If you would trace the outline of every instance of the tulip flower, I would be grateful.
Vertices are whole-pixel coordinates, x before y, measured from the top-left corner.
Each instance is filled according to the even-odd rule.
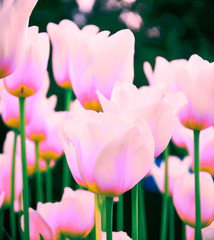
[[[83,113],[71,119],[64,119],[62,126],[62,138],[63,146],[70,169],[74,178],[77,182],[79,184],[98,194],[102,194],[113,197],[118,196],[131,188],[142,179],[151,167],[153,161],[154,151],[154,140],[150,129],[147,123],[144,119],[136,119],[136,122],[139,121],[139,126],[135,125],[130,127],[126,125],[115,116],[110,114],[102,113],[97,113],[93,111],[86,111],[83,118]]]
[[[24,46],[29,18],[32,11],[38,0],[33,0],[29,1],[25,0],[13,0],[11,1],[1,1],[0,8],[1,37],[0,42],[0,78],[4,78],[13,73],[16,69],[21,60]]]
[[[155,140],[155,157],[159,155],[167,146],[170,140],[172,135],[176,117],[179,111],[187,102],[185,96],[180,92],[174,94],[166,92],[162,86],[148,87],[142,87],[138,90],[133,84],[126,82],[121,83],[117,81],[112,92],[111,99],[110,101],[98,92],[100,102],[104,112],[109,112],[119,116],[124,121],[131,121],[137,115],[144,117],[148,122],[152,130],[153,136]]]
[[[63,193],[62,199],[59,203],[58,208],[58,226],[62,234],[69,239],[76,238],[80,239],[84,238],[88,235],[92,228],[94,224],[94,213],[95,209],[94,202],[94,194],[88,191],[82,190],[78,190],[74,191],[69,188],[65,188]]]
[[[190,157],[186,157],[182,160],[175,156],[169,156],[168,160],[168,164],[169,190],[169,194],[172,195],[172,192],[176,179],[181,177],[186,174],[189,170],[191,162],[191,158]],[[165,163],[166,162],[162,161],[160,167],[156,167],[158,166],[154,163],[153,168],[152,166],[151,174],[154,178],[157,185],[159,189],[163,194],[164,190],[164,186],[165,168]]]
[[[7,90],[13,95],[19,97],[28,97],[34,94],[41,88],[46,72],[49,54],[49,41],[47,33],[38,33],[38,27],[34,26],[28,28],[27,41],[25,45],[24,54],[22,61],[16,71],[12,74],[4,79]]]
[[[113,232],[112,234],[113,236],[112,235],[112,240],[131,240],[131,239],[127,234],[127,233],[121,231],[119,232]],[[106,233],[104,232],[102,232],[102,240],[106,240],[107,238],[106,237]]]
[[[144,70],[146,75],[148,79],[151,84],[160,83],[164,83],[169,90],[176,91],[183,91],[185,94],[189,102],[185,107],[179,114],[179,119],[184,126],[188,128],[193,129],[201,130],[209,127],[214,124],[214,104],[213,106],[214,98],[214,83],[213,79],[214,69],[214,63],[210,63],[202,58],[195,54],[196,55],[192,55],[188,61],[183,59],[175,60],[169,62],[163,58],[157,57],[154,71],[153,73],[149,63],[144,63]],[[207,96],[202,98],[201,96]]]
[[[97,28],[93,27],[86,27],[81,30],[72,22],[67,20],[65,20],[60,23],[60,28],[54,33],[58,36],[60,32],[56,33],[62,27],[66,33],[66,38],[69,43],[69,56],[66,61],[69,61],[69,72],[72,88],[77,98],[86,109],[102,110],[95,90],[99,90],[105,97],[110,98],[112,89],[115,81],[125,81],[132,82],[133,78],[134,36],[130,30],[122,30],[108,37],[109,33],[108,31],[97,33]],[[64,66],[65,58],[60,57],[58,61],[60,61],[60,66]],[[50,25],[48,32],[54,29],[54,25]],[[63,71],[59,71],[59,75],[64,75]],[[68,50],[63,50],[61,54],[63,55]]]
[[[42,235],[43,239],[47,240],[51,240],[53,239],[53,235],[51,229],[48,224],[39,213],[31,208],[29,208],[30,227],[30,240],[41,240],[40,235]],[[23,232],[24,230],[24,220],[22,215],[21,220],[21,225]]]
[[[173,195],[173,201],[178,214],[183,221],[191,227],[195,227],[195,187],[194,174],[187,173],[184,177],[178,178],[174,185],[173,192],[172,197]],[[210,174],[206,172],[200,172],[199,177],[200,175],[200,188],[201,210],[201,224],[202,228],[208,226],[212,221],[214,217],[214,184],[212,178]]]
[[[62,20],[58,25],[53,23],[49,23],[47,26],[47,30],[50,37],[51,42],[53,46],[52,66],[53,70],[54,77],[58,85],[64,88],[72,88],[71,83],[70,75],[69,52],[69,45],[70,45],[73,38],[76,39],[75,35],[81,37],[81,35],[84,41],[84,35],[95,35],[99,30],[100,29],[96,26],[92,25],[85,26],[81,31],[75,23],[69,20]],[[70,39],[67,32],[69,29],[69,33],[73,32],[74,37],[73,35]]]
[[[3,190],[0,194],[0,209],[3,204],[5,196],[5,192]]]

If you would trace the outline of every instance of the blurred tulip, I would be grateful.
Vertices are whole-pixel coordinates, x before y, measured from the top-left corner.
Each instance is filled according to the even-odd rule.
[[[131,239],[127,234],[127,233],[121,231],[119,232],[113,232],[112,235],[112,240],[131,240]],[[107,239],[106,236],[106,232],[102,232],[102,240],[106,240]]]
[[[94,213],[95,209],[94,202],[94,194],[88,191],[82,190],[78,190],[74,191],[69,188],[65,188],[62,198],[61,202],[59,202],[58,213],[58,226],[61,232],[66,237],[70,239],[75,238],[80,239],[84,238],[88,235],[92,228],[94,224]]]
[[[10,1],[1,1],[0,8],[1,37],[0,42],[0,78],[6,77],[15,71],[22,58],[23,47],[25,43],[26,34],[29,18],[32,11],[38,0],[33,0],[29,1],[25,0],[12,0]]]
[[[191,158],[189,157],[187,157],[182,160],[175,156],[169,156],[168,161],[168,174],[169,190],[169,194],[172,195],[172,192],[174,184],[177,178],[179,178],[186,174],[189,170],[191,163]],[[165,171],[165,163],[163,160],[159,168],[154,162],[151,172],[151,176],[152,175],[159,189],[162,193],[164,193],[164,189]]]
[[[192,129],[202,130],[209,127],[214,124],[214,83],[213,79],[214,69],[214,63],[210,63],[197,55],[192,55],[188,61],[183,59],[175,60],[168,62],[164,58],[156,57],[156,63],[155,68],[153,73],[149,63],[144,63],[144,70],[149,82],[153,84],[161,82],[165,84],[169,90],[183,91],[187,98],[189,102],[179,114],[179,118],[182,124],[186,127]],[[207,97],[200,97],[205,96]]]
[[[19,66],[14,73],[4,79],[5,84],[8,91],[13,95],[17,97],[28,97],[34,94],[41,88],[45,75],[48,61],[49,53],[49,41],[47,33],[38,33],[38,27],[34,26],[28,28],[27,42],[26,42],[24,51],[24,56]]]
[[[178,178],[174,185],[173,192],[172,196],[173,196],[174,205],[180,218],[187,224],[191,226],[191,227],[195,227],[195,185],[194,174],[187,173],[184,177]],[[210,174],[206,172],[199,172],[200,180],[200,188],[201,210],[201,228],[208,226],[212,221],[214,217],[214,184],[212,178]]]
[[[30,227],[30,240],[41,240],[40,235],[42,235],[43,239],[47,240],[51,240],[53,239],[53,235],[51,229],[48,224],[39,213],[31,208],[29,208]],[[24,217],[22,214],[21,221],[21,225],[23,232],[24,230]]]
[[[130,30],[122,30],[109,37],[108,38],[109,32],[105,31],[98,33],[98,28],[95,26],[87,26],[80,30],[75,23],[68,20],[63,20],[58,27],[50,23],[48,27],[48,32],[59,39],[60,32],[64,32],[60,36],[67,39],[63,41],[69,42],[69,56],[64,57],[68,50],[64,48],[67,47],[67,43],[62,46],[57,48],[58,50],[63,49],[61,52],[62,56],[58,60],[60,64],[56,65],[63,66],[68,66],[71,83],[74,92],[77,98],[86,109],[93,109],[98,111],[102,110],[100,106],[98,97],[95,90],[99,90],[106,98],[110,98],[112,89],[115,81],[126,81],[133,82],[133,76],[134,36]],[[63,74],[64,70],[57,71],[58,75],[67,75],[67,73]],[[61,40],[58,40],[58,46],[62,45]]]
[[[161,85],[157,86],[142,87],[138,90],[133,84],[126,82],[121,83],[117,81],[112,92],[111,99],[110,101],[98,92],[100,102],[104,112],[109,112],[119,116],[123,121],[127,122],[132,122],[136,115],[143,117],[147,120],[151,128],[155,142],[155,157],[159,155],[167,146],[170,140],[172,135],[176,117],[181,108],[187,103],[185,96],[181,92],[175,93],[168,93]]]
[[[63,146],[70,169],[75,180],[81,185],[96,193],[114,197],[119,195],[127,191],[137,184],[151,168],[154,158],[154,140],[150,129],[146,121],[142,118],[134,120],[139,122],[139,125],[129,126],[125,125],[119,118],[111,114],[105,113],[99,113],[92,111],[86,111],[83,113],[70,119],[65,119],[62,124],[62,138]]]
[[[5,192],[3,191],[1,191],[0,196],[0,209],[2,205],[3,205],[5,196]]]

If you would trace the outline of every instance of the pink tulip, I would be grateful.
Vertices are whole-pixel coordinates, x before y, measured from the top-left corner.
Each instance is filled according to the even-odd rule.
[[[86,111],[83,113],[70,119],[64,119],[62,126],[62,139],[64,151],[71,171],[77,183],[93,192],[114,197],[119,195],[129,190],[139,182],[151,168],[154,158],[154,140],[150,129],[147,123],[143,118],[136,119],[134,120],[140,124],[132,126],[125,125],[119,118],[111,114],[105,113],[99,113],[92,111]]]
[[[168,89],[173,90],[179,90],[184,92],[189,102],[179,114],[179,118],[182,124],[186,127],[194,130],[195,129],[202,130],[214,124],[214,83],[213,79],[214,69],[214,63],[209,63],[208,61],[204,60],[197,55],[192,55],[188,61],[183,59],[171,61],[170,63],[164,59],[160,57],[156,59],[156,63],[154,72],[152,72],[151,66],[147,63],[144,64],[144,69],[147,77],[152,84],[159,82],[164,83]],[[200,97],[205,96],[207,97]]]
[[[191,227],[195,227],[195,185],[194,174],[189,173],[184,176],[178,179],[177,180],[174,185],[173,192],[172,196],[173,196],[174,205],[180,218],[187,224],[191,226]],[[214,217],[214,184],[212,178],[210,174],[206,172],[199,172],[200,180],[200,188],[201,210],[201,228],[208,226],[212,221]]]
[[[142,87],[138,90],[133,84],[126,82],[121,83],[117,81],[112,92],[111,99],[110,101],[98,92],[100,102],[104,112],[109,112],[119,116],[123,121],[128,122],[132,122],[136,115],[145,118],[148,122],[151,128],[155,142],[155,156],[158,156],[167,146],[170,140],[172,135],[176,117],[179,111],[186,103],[186,99],[184,95],[180,92],[176,93],[170,93],[166,92],[162,86],[156,86]]]
[[[30,15],[33,9],[37,2],[37,0],[27,1],[29,0],[12,0],[10,1],[1,1],[0,10],[1,35],[0,42],[0,78],[3,78],[9,75],[15,71],[17,67],[20,62],[22,56],[23,46],[25,42],[27,27]]]
[[[121,231],[119,232],[113,232],[112,235],[112,239],[115,240],[131,240],[131,239],[127,234],[127,233]],[[106,236],[106,232],[102,232],[102,240],[106,240],[107,239]]]
[[[71,88],[70,70],[69,59],[70,59],[69,54],[69,50],[68,50],[72,40],[75,36],[76,35],[82,36],[85,32],[87,33],[89,29],[89,34],[95,35],[99,30],[100,29],[96,26],[91,25],[83,27],[82,31],[78,28],[76,24],[69,20],[62,20],[58,25],[53,23],[49,23],[47,27],[47,30],[51,40],[53,47],[52,65],[54,76],[55,79],[58,85],[64,88]],[[67,36],[67,31],[72,32],[74,36],[70,37],[71,36]]]
[[[49,54],[49,41],[47,33],[38,33],[38,28],[36,26],[28,28],[28,32],[27,40],[24,51],[24,56],[18,68],[13,74],[9,76],[4,79],[7,90],[13,95],[19,97],[28,97],[36,93],[41,87],[45,76],[47,65]]]
[[[56,240],[60,239],[60,230],[58,226],[58,219],[59,217],[58,212],[58,208],[59,204],[58,202],[54,203],[50,203],[50,202],[44,204],[39,202],[37,205],[37,211],[46,222],[50,228],[52,232],[53,238],[51,239]]]
[[[202,229],[202,239],[205,240],[210,240],[214,239],[214,220],[210,225]],[[186,236],[187,240],[194,240],[195,230],[195,229],[187,225],[186,226]]]
[[[40,144],[40,157],[45,160],[47,161],[56,160],[62,155],[63,151],[62,145],[59,138],[59,130],[60,124],[63,118],[65,113],[64,112],[60,112],[50,111],[48,115],[47,117],[46,115],[45,127],[46,135],[44,141],[43,140]]]
[[[60,27],[56,31],[56,26],[50,25],[48,31],[55,29],[55,35],[60,35],[59,31],[62,27],[67,35],[63,35],[69,43],[69,57],[67,56],[65,61],[65,57],[58,58],[60,62],[60,66],[69,66],[69,74],[73,90],[77,98],[86,109],[102,110],[100,106],[98,97],[95,90],[99,90],[106,98],[110,98],[115,81],[124,81],[133,82],[133,76],[134,36],[130,30],[122,30],[109,37],[108,38],[109,32],[105,31],[97,33],[97,28],[91,26],[87,26],[81,30],[72,22],[68,20],[65,20],[60,23]],[[68,50],[63,48],[64,50],[60,53],[64,56],[63,52],[67,52]],[[60,75],[64,75],[62,70],[58,71]],[[61,45],[61,44],[58,40],[58,44]]]
[[[48,224],[39,213],[31,208],[29,208],[30,227],[30,239],[33,240],[40,240],[40,235],[42,235],[45,240],[51,240],[53,239],[53,235],[51,229]],[[24,230],[24,217],[22,214],[21,221],[21,225],[23,232]]]
[[[172,195],[172,192],[176,179],[181,177],[186,174],[189,170],[191,162],[191,158],[189,157],[187,157],[182,160],[175,156],[169,156],[168,161],[168,174],[169,190],[169,194]],[[156,183],[159,189],[162,193],[164,193],[164,189],[165,171],[165,163],[166,162],[162,161],[160,167],[156,167],[158,166],[155,164],[153,166],[151,171],[151,175],[153,176]]]
[[[5,196],[5,192],[3,191],[1,191],[0,194],[0,209],[2,205],[3,205]]]
[[[69,238],[84,238],[88,235],[92,228],[94,224],[94,213],[95,209],[94,202],[94,194],[88,191],[80,190],[73,191],[73,190],[69,188],[65,188],[63,196],[61,202],[59,202],[58,211],[58,219],[57,219],[59,230],[63,233],[65,237]]]

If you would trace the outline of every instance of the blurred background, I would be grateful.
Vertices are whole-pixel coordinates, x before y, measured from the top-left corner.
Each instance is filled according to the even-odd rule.
[[[214,37],[213,25],[214,19],[214,1],[210,0],[160,0],[74,0],[39,0],[30,18],[30,26],[35,25],[39,26],[40,32],[44,32],[49,22],[59,23],[63,19],[69,19],[75,22],[81,29],[84,25],[91,24],[97,25],[101,30],[109,30],[112,34],[124,28],[130,28],[133,32],[135,36],[135,71],[134,84],[138,87],[148,84],[144,74],[142,66],[144,61],[149,61],[154,66],[156,56],[162,56],[168,60],[183,58],[188,59],[194,52],[210,62],[214,61],[214,51],[213,47]],[[160,225],[162,197],[154,183],[147,179],[143,184],[145,191],[145,198],[148,239],[155,240],[160,238]],[[53,192],[54,201],[59,201],[61,197],[62,161],[59,160],[56,165],[53,171]],[[54,94],[58,96],[58,102],[56,110],[61,111],[64,105],[64,91],[54,82],[51,66],[51,59],[50,57],[48,68],[51,81],[51,86],[47,96]],[[125,230],[131,237],[131,217],[130,192],[125,194]],[[180,219],[176,215],[176,239],[181,239],[181,224]],[[171,145],[173,153],[181,156],[186,155],[173,145]],[[33,176],[30,180],[30,191],[35,193],[35,180]],[[8,129],[4,128],[1,132],[1,140],[3,144],[4,137]],[[34,200],[32,196],[31,204],[34,208]]]

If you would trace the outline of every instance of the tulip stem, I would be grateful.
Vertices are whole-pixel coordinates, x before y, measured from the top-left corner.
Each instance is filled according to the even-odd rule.
[[[71,183],[71,175],[68,165],[65,155],[63,158],[63,184],[62,188],[63,186],[63,192],[65,187],[70,187]],[[73,97],[73,93],[72,89],[65,89],[65,111],[69,111],[70,107],[70,103]]]
[[[94,193],[95,203],[95,238],[96,240],[100,240],[102,239],[101,228],[101,217],[99,203],[99,195],[95,194]]]
[[[169,145],[168,145],[164,152],[165,170],[165,174],[164,189],[164,193],[162,205],[162,212],[161,229],[161,240],[166,240],[167,236],[167,216],[168,198],[168,190],[169,192],[168,185],[168,163],[169,149]]]
[[[99,195],[99,204],[101,215],[101,230],[104,232],[106,232],[106,197],[103,195]]]
[[[110,240],[112,240],[112,231],[113,215],[113,198],[111,197],[106,197],[106,222],[107,238],[105,239]]]
[[[37,141],[35,141],[35,162],[36,168],[35,166],[36,170],[36,189],[37,193],[36,198],[37,196],[37,202],[44,202],[43,188],[42,179],[39,162],[39,142]]]
[[[3,240],[3,233],[4,219],[4,207],[1,207],[0,210],[0,240]]]
[[[186,240],[186,226],[184,222],[182,220],[182,240]]]
[[[124,204],[123,195],[120,195],[119,198],[119,200],[117,204],[117,231],[123,231],[123,220],[124,216],[123,212]]]
[[[173,240],[175,239],[175,217],[174,206],[172,197],[170,197],[170,219],[169,223],[170,225],[169,230],[169,234],[170,238],[168,239]]]
[[[139,183],[138,182],[139,186],[139,227],[140,225],[139,230],[139,239],[147,240],[145,239],[147,239],[147,235],[146,218],[145,203],[144,194],[144,190],[141,184]]]
[[[24,222],[24,240],[28,240],[30,239],[29,226],[29,209],[28,188],[27,168],[26,152],[25,133],[25,97],[19,97],[19,102],[20,122],[20,128],[21,144],[21,148],[22,166],[23,186],[23,202]]]
[[[132,210],[132,240],[138,240],[138,184],[137,184],[132,188],[131,192]]]
[[[50,164],[50,160],[47,160],[46,163],[47,163],[46,182],[46,200],[47,202],[51,202],[52,200],[52,177]]]
[[[16,152],[17,141],[18,131],[16,130],[14,130],[14,134],[13,151],[12,159],[11,176],[11,181],[10,192],[11,196],[10,209],[10,221],[11,231],[12,239],[15,240],[16,240],[16,217],[14,209],[15,190],[15,170]]]
[[[196,218],[195,233],[195,240],[200,240],[202,239],[201,226],[201,210],[200,195],[200,191],[199,172],[199,140],[200,130],[194,130],[194,159],[195,177],[195,214]]]

